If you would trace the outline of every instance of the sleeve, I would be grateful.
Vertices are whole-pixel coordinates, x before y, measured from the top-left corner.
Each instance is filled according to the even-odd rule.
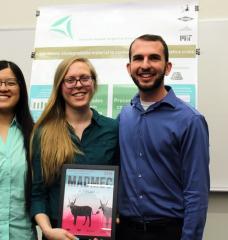
[[[184,222],[182,232],[182,236],[181,240],[201,240],[203,235],[204,226],[205,226],[208,204],[208,198],[210,186],[209,165],[209,136],[208,127],[206,121],[203,116],[199,115],[194,115],[183,137],[181,149],[182,169],[183,194],[184,198]]]
[[[120,166],[120,155],[119,140],[119,121],[115,120],[116,125],[115,129],[116,135],[116,143],[115,150],[114,159],[114,163],[115,165]]]
[[[39,213],[43,213],[47,214],[47,194],[48,194],[47,190],[47,186],[44,184],[42,174],[41,163],[41,159],[40,138],[40,132],[38,129],[34,136],[32,146],[32,163],[33,177],[32,181],[31,200],[31,209],[30,214],[33,219],[35,215]]]

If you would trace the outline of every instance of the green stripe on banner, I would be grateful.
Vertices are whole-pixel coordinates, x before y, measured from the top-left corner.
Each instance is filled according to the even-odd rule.
[[[91,59],[108,58],[128,58],[128,50],[129,46],[86,46],[82,47],[58,47],[36,48],[35,51],[35,60],[39,60],[62,59],[73,56],[84,57]],[[170,57],[173,58],[194,58],[196,55],[196,46],[194,45],[170,45],[169,48]]]
[[[196,46],[194,45],[169,45],[169,50],[170,58],[195,58],[196,54]]]
[[[56,47],[40,48],[36,48],[35,53],[35,59],[39,60],[40,59],[62,59],[73,56],[83,57],[91,59],[106,58],[127,58],[128,56],[128,47],[122,46],[86,46],[84,47]]]

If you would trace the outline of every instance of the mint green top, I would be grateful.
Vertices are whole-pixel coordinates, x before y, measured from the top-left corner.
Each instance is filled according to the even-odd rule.
[[[26,212],[25,207],[25,199],[24,194],[26,174],[27,168],[26,157],[23,140],[23,136],[21,132],[15,119],[14,118],[8,131],[6,142],[4,143],[0,135],[0,240],[14,240],[18,239],[29,240],[35,239],[31,223],[29,216]]]

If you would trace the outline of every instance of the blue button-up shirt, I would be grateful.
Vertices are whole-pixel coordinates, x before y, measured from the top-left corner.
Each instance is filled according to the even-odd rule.
[[[167,86],[168,94],[162,100],[152,105],[145,111],[141,106],[139,95],[135,96],[130,105],[124,107],[119,116],[120,153],[121,165],[120,185],[119,194],[119,210],[120,214],[127,217],[140,218],[143,220],[149,220],[167,217],[176,218],[183,218],[184,222],[181,240],[201,240],[205,223],[208,204],[209,182],[209,137],[207,124],[204,118],[199,112],[176,97],[172,89]]]

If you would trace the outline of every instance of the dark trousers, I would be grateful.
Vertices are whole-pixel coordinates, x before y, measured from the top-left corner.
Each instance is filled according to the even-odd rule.
[[[168,218],[150,221],[142,222],[136,221],[126,218],[120,218],[120,224],[117,224],[116,229],[116,240],[180,240],[182,231],[183,221],[182,219],[178,219]]]

